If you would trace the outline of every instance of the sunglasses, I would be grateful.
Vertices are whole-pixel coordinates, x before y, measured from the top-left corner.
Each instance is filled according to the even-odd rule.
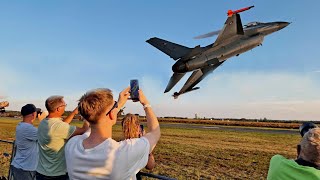
[[[64,104],[57,107],[57,108],[65,106],[66,108],[67,104]]]
[[[113,101],[115,102],[113,106],[109,111],[110,112],[106,113],[106,116],[108,116],[108,115],[113,109],[118,108],[118,102],[117,101]]]

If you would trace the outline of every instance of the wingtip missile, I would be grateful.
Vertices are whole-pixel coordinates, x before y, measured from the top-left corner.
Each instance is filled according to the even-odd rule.
[[[244,8],[233,11],[232,10],[228,10],[227,14],[228,16],[229,17],[230,17],[234,14],[240,13],[241,12],[246,11],[254,7],[255,6],[250,6],[245,8]]]
[[[195,87],[190,90],[183,92],[175,92],[172,96],[175,98],[173,99],[177,99],[180,95],[191,92],[192,91],[200,89],[200,87]]]

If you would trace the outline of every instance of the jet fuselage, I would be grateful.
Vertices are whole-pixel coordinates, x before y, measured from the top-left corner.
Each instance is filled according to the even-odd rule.
[[[173,72],[180,73],[190,72],[191,71],[208,66],[213,66],[213,65],[226,60],[234,56],[237,56],[258,46],[262,44],[264,37],[285,27],[290,23],[286,22],[272,22],[270,23],[261,23],[253,25],[249,25],[245,26],[244,31],[244,35],[238,35],[225,40],[223,43],[217,44],[211,44],[205,47],[201,47],[201,51],[197,54],[187,55],[178,60],[172,67]]]

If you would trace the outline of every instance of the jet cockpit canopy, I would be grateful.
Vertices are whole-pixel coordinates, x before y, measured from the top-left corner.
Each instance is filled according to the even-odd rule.
[[[245,27],[249,27],[254,26],[261,24],[262,24],[264,23],[260,22],[254,21],[256,22],[250,22],[245,25]]]

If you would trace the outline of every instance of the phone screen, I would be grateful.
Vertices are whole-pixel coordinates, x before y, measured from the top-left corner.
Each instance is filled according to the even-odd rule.
[[[138,80],[136,79],[132,80],[130,80],[130,94],[131,98],[134,102],[139,101],[139,87]]]

